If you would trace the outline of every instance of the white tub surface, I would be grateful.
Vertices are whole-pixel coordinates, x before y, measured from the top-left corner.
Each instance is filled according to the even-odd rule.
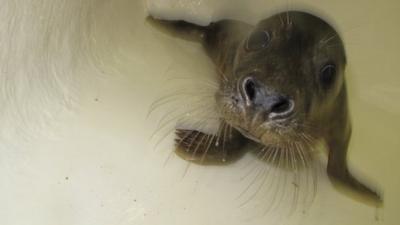
[[[190,165],[174,155],[165,163],[173,149],[171,129],[173,122],[150,138],[155,131],[159,120],[173,108],[192,103],[193,97],[181,96],[147,117],[150,105],[170,90],[182,87],[183,82],[175,78],[186,77],[189,83],[196,83],[197,79],[212,81],[213,67],[199,45],[170,37],[145,23],[147,12],[144,2],[127,0],[88,0],[83,2],[76,0],[2,0],[0,11],[0,200],[0,224],[31,225],[103,225],[131,225],[187,224],[196,225],[229,224],[322,224],[326,225],[347,224],[399,224],[400,192],[400,150],[400,68],[399,64],[400,6],[399,1],[296,1],[247,1],[175,0],[150,2],[151,12],[178,18],[187,18],[202,24],[220,18],[234,18],[254,22],[275,11],[285,9],[306,9],[320,13],[333,22],[342,34],[348,53],[347,77],[351,111],[354,129],[348,156],[351,168],[384,193],[384,208],[377,209],[348,197],[334,189],[322,169],[314,202],[310,206],[299,205],[296,211],[288,215],[291,202],[286,199],[265,213],[271,201],[263,193],[284,196],[280,193],[290,193],[290,183],[284,184],[278,172],[272,174],[287,189],[265,187],[252,198],[256,185],[242,195],[254,174],[246,175],[252,164],[258,164],[250,154],[235,163],[225,166],[204,166]],[[168,134],[163,142],[156,143]]]

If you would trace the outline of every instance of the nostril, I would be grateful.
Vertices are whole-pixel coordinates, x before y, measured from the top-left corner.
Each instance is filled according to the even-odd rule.
[[[271,107],[271,113],[273,113],[277,115],[282,115],[290,113],[292,111],[293,105],[292,101],[284,97],[280,97],[278,98],[277,98],[273,105]]]
[[[244,81],[244,90],[246,97],[247,95],[248,100],[253,101],[255,97],[256,93],[256,89],[254,81],[250,78],[246,78]]]

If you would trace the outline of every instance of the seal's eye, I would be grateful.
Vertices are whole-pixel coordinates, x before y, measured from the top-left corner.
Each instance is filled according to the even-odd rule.
[[[320,80],[321,84],[325,87],[328,87],[334,82],[336,74],[336,67],[334,64],[330,63],[328,63],[323,66],[320,72]]]
[[[248,38],[246,44],[246,50],[251,51],[258,50],[266,47],[270,41],[270,35],[267,31],[257,30],[259,31],[254,31]]]

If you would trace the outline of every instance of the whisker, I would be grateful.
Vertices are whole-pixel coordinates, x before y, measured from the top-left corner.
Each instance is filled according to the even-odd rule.
[[[212,102],[213,96],[214,98],[213,94],[206,92],[203,93],[200,91],[197,93],[184,92],[180,91],[180,92],[173,93],[167,96],[164,96],[161,98],[152,103],[146,116],[147,120],[151,115],[151,114],[157,110],[157,109],[166,104],[169,104],[176,101],[182,101],[182,98],[179,98],[179,96],[193,96],[197,98],[199,98],[203,100],[206,100],[211,99],[208,101]]]
[[[253,184],[257,180],[259,173],[255,176],[255,177],[243,191],[241,192],[237,198],[243,197],[241,196],[248,191]],[[268,151],[264,152],[264,150],[267,148],[265,147],[263,148],[258,152],[263,153],[264,153],[260,160],[264,160],[267,155]],[[253,173],[254,171],[257,167],[257,165],[255,165],[243,178],[242,176],[242,180],[245,176],[246,177]],[[268,154],[271,155],[273,154]]]
[[[163,164],[163,167],[166,167],[167,164],[174,154],[174,151],[170,151],[170,153],[168,153],[168,157],[166,159]]]
[[[202,107],[201,112],[209,110],[212,106],[206,106],[208,107],[200,106],[193,109],[182,113],[174,116],[172,117],[168,120],[163,122],[163,124],[159,125],[156,129],[154,133],[150,136],[150,139],[154,138],[158,131],[164,128],[169,124],[174,121],[180,119],[178,118],[182,118],[183,115],[192,113],[199,110]]]
[[[174,108],[168,111],[162,116],[157,125],[157,127],[160,127],[162,123],[164,123],[166,119],[167,118],[172,115],[176,112],[186,108],[188,105],[188,104],[180,107]],[[197,105],[197,107],[191,109],[194,111],[187,111],[183,112],[180,114],[177,115],[184,115],[189,113],[193,113],[191,112],[196,111],[201,108],[202,109],[206,109],[208,110],[212,108],[214,106],[207,104],[209,103],[204,103],[206,104],[201,104]],[[192,105],[196,105],[196,104],[202,101],[203,100],[198,100],[200,101],[195,102],[194,101]],[[207,111],[205,110],[199,110],[197,113]]]
[[[260,156],[264,153],[265,155],[265,152],[263,152],[267,149],[266,148],[262,148],[262,149],[260,152],[259,150],[255,157],[258,159],[260,159]],[[242,180],[248,176],[249,174],[253,172],[254,168],[258,167],[256,165],[250,169],[246,175],[241,177],[240,180]],[[240,169],[243,170],[250,166],[251,165],[255,164],[252,162],[254,161],[250,161]]]
[[[296,147],[295,147],[294,143],[292,143],[291,150],[290,159],[291,163],[291,169],[294,176],[293,178],[293,182],[294,192],[292,202],[292,206],[290,210],[289,214],[292,214],[296,209],[298,200],[299,188],[300,184],[298,174],[299,173],[297,165],[297,160],[294,151],[296,151]]]
[[[271,181],[271,185],[275,183],[276,177],[280,177],[282,170],[279,170],[280,166],[281,166],[282,158],[283,158],[282,155],[283,155],[281,150],[279,150],[279,157],[278,161],[277,170],[274,170],[275,174],[278,170],[279,172],[279,176],[276,176],[276,174],[273,178],[273,181]],[[275,204],[276,199],[277,195],[277,193],[276,193],[274,195],[273,193],[272,201],[270,203],[269,207],[265,210],[264,214],[267,214]],[[275,188],[276,192],[277,192],[279,191],[280,181],[280,179]]]
[[[191,141],[187,149],[185,150],[188,152],[189,152],[193,144],[193,143],[200,133],[201,132],[197,132],[197,134],[195,134],[195,136]],[[187,165],[184,171],[182,178],[184,178],[186,175],[188,171],[191,164],[191,162],[192,161],[188,160]]]
[[[258,194],[261,189],[265,184],[270,173],[271,168],[268,168],[267,165],[264,165],[263,173],[260,173],[264,175],[263,176],[261,180],[262,180],[256,191],[241,204],[240,207],[242,207],[248,203],[250,201]],[[272,155],[274,161],[279,149],[275,148],[273,148],[272,151],[268,151],[264,154],[263,159],[264,159],[268,152],[268,159],[265,161],[269,161]],[[239,196],[240,197],[244,195],[250,188],[257,179],[258,181],[258,177],[255,177],[253,181],[247,187]]]
[[[210,140],[206,142],[207,145],[205,150],[200,160],[201,165],[204,161],[211,146],[216,136],[217,135],[211,135],[209,139]]]
[[[208,80],[205,80],[195,79],[187,77],[174,77],[167,80],[167,82],[169,82],[179,80],[185,80],[183,81],[191,80],[195,81],[196,86],[197,85],[201,85],[205,87],[208,87],[213,88],[209,90],[215,90],[219,88],[218,84],[216,82],[212,82]]]
[[[222,157],[222,161],[225,162],[226,162],[227,152],[227,151],[225,147],[226,139],[227,127],[229,126],[226,122],[225,125],[223,133],[223,137],[222,150],[223,155]]]
[[[287,179],[288,172],[285,170],[288,165],[288,157],[289,153],[288,148],[286,145],[285,148],[283,150],[284,154],[283,159],[284,164],[282,169],[281,167],[281,172],[284,173],[284,177],[281,179],[280,180],[277,186],[278,188],[278,190],[277,192],[281,194],[278,195],[280,196],[278,201],[276,201],[277,203],[274,208],[273,210],[277,210],[283,201],[287,188]],[[283,178],[283,185],[281,185],[281,181]],[[279,176],[280,179],[283,176]],[[281,188],[278,187],[283,187]]]
[[[221,76],[223,80],[222,81],[221,79],[222,83],[228,82],[228,79],[225,74],[222,70],[221,68],[217,67],[216,69],[219,75],[221,75]]]

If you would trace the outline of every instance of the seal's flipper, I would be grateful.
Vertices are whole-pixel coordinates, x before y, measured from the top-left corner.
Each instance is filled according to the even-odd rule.
[[[331,181],[337,181],[342,186],[350,190],[354,190],[357,194],[361,194],[362,200],[367,200],[377,206],[381,205],[383,201],[381,197],[378,193],[356,179],[349,171],[346,157],[351,134],[351,128],[347,104],[346,90],[344,86],[341,93],[342,96],[336,105],[331,117],[331,121],[336,121],[331,126],[325,138],[329,153],[328,158],[327,172]]]
[[[236,49],[231,47],[237,45],[242,41],[244,36],[247,36],[251,29],[254,27],[244,22],[233,20],[223,20],[211,23],[207,26],[202,26],[194,24],[181,20],[174,20],[176,21],[158,19],[151,16],[148,16],[146,20],[151,25],[173,36],[186,40],[202,43],[204,48],[209,56],[212,58],[217,65],[224,63],[224,61],[233,61],[232,57],[226,59],[225,55],[230,55],[234,56]]]
[[[207,27],[202,26],[186,22],[187,21],[177,20],[173,21],[158,19],[151,16],[148,16],[146,19],[147,22],[153,26],[161,30],[170,34],[171,35],[185,40],[197,42],[203,42],[203,39],[205,35],[207,28]]]
[[[236,160],[245,152],[241,150],[247,140],[237,131],[227,126],[224,132],[220,132],[218,135],[208,134],[195,130],[189,130],[177,129],[175,142],[176,148],[176,154],[188,161],[200,164],[217,164],[234,162]]]
[[[329,150],[329,156],[327,170],[330,179],[344,186],[356,191],[357,193],[362,195],[363,199],[372,202],[374,205],[379,206],[381,205],[383,201],[381,197],[378,193],[356,179],[350,172],[348,168],[346,157],[346,152],[342,152],[347,150],[348,140],[343,141],[339,140],[335,141],[331,140],[328,144]]]

